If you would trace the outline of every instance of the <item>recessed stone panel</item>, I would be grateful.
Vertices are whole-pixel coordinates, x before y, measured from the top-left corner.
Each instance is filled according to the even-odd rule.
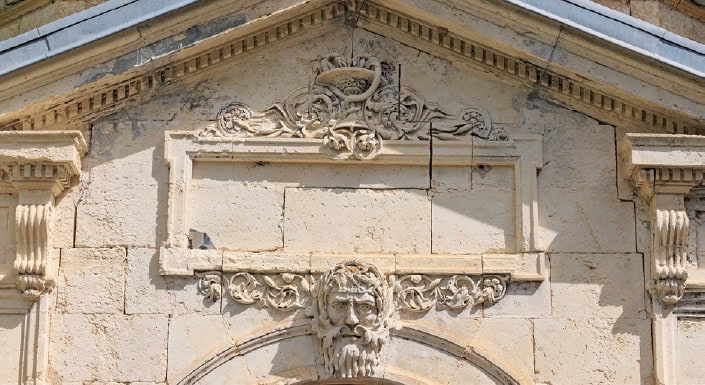
[[[425,191],[413,189],[395,190],[349,189],[311,189],[287,188],[286,193],[285,222],[285,248],[292,251],[301,251],[343,253],[357,252],[362,253],[430,253],[431,203]]]
[[[250,186],[247,181],[228,182],[222,183],[209,180],[193,180],[191,195],[191,216],[190,227],[194,230],[207,233],[213,246],[219,249],[244,250],[274,250],[282,247],[282,227],[284,196],[284,188],[276,185],[262,186]]]

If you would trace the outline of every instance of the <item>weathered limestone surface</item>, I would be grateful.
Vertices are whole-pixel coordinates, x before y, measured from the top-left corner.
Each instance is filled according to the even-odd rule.
[[[539,319],[534,321],[536,350],[535,348],[536,370],[536,383],[585,384],[617,383],[626,384],[651,384],[652,365],[650,357],[651,345],[651,329],[649,320],[619,318],[615,319],[591,318],[573,319],[569,318]]]
[[[52,245],[61,256],[56,291],[41,298],[50,300],[48,361],[51,384],[305,384],[335,378],[334,383],[359,383],[364,376],[415,385],[427,380],[440,384],[656,385],[652,333],[653,299],[648,295],[651,233],[648,210],[619,179],[615,127],[547,101],[539,89],[479,70],[474,66],[398,38],[398,32],[352,30],[341,20],[291,41],[241,57],[238,62],[189,76],[189,69],[211,65],[229,52],[218,50],[172,69],[174,80],[150,98],[93,120],[80,178],[56,202]],[[319,87],[311,67],[333,51],[343,55],[323,64],[336,69],[327,81],[344,89],[320,104],[344,101],[353,107],[337,121],[359,129],[373,112],[350,98],[375,82],[412,88],[419,99],[392,100],[380,124],[391,132],[397,109],[422,109],[447,130],[475,129],[474,135],[446,135],[445,140],[414,137],[413,124],[403,125],[405,140],[359,136],[353,142],[360,148],[381,142],[385,158],[332,157],[334,124],[320,134],[280,133],[286,122],[300,130],[319,128],[305,120],[334,110],[298,101],[293,113],[284,101],[297,89],[305,95]],[[678,319],[677,339],[679,384],[705,383],[700,359],[705,330],[699,319]],[[21,369],[16,346],[22,345],[25,315],[9,312],[0,307],[0,358],[0,385],[10,385]],[[11,267],[15,255],[11,205],[0,206],[0,266]],[[320,12],[281,25],[231,49],[251,49],[321,16]],[[531,139],[539,143],[541,164],[520,170],[521,146]],[[456,45],[457,55],[474,55],[499,67],[520,67],[476,48],[472,53]],[[169,155],[165,143],[172,133],[188,139],[195,149]],[[189,246],[169,244],[172,234],[186,240],[189,231],[208,234],[209,242]],[[421,30],[434,45],[451,47],[450,35]],[[479,128],[503,130],[507,140],[486,136]],[[351,66],[351,43],[356,54],[372,56]],[[176,231],[170,221],[179,210],[185,213]],[[181,207],[169,200],[176,191],[185,195]],[[554,40],[534,49],[548,56]],[[693,229],[697,255],[704,243]],[[247,129],[274,129],[271,135],[260,134]],[[260,5],[280,18],[275,5]],[[398,28],[414,30],[414,24],[400,22]],[[377,74],[374,57],[385,62]],[[352,72],[354,81],[337,84]],[[462,17],[448,12],[437,19]]]
[[[62,381],[84,381],[88,379],[106,382],[157,382],[164,381],[166,375],[168,330],[168,315],[135,315],[127,316],[119,314],[114,315],[102,314],[56,314],[52,328],[50,354],[52,366]]]
[[[0,346],[0,356],[5,358],[0,361],[0,383],[9,384],[18,380],[16,374],[20,371],[22,359],[18,354],[18,346],[22,346],[22,331],[24,315],[14,315],[0,314],[0,338],[3,342]]]
[[[197,283],[194,279],[174,278],[166,278],[159,273],[158,250],[147,248],[129,248],[127,252],[127,262],[125,278],[125,314],[162,314],[203,313],[220,313],[220,302],[211,303],[203,300],[197,291]]]
[[[431,203],[425,190],[362,190],[340,189],[287,189],[286,196],[284,245],[286,249],[293,251],[307,250],[319,252],[342,253],[349,252],[430,253]],[[329,233],[329,229],[345,229],[339,233]],[[329,234],[322,238],[320,234]]]
[[[125,284],[126,252],[124,248],[97,249],[90,248],[86,249],[62,249],[61,262],[61,271],[62,284],[58,294],[57,311],[68,313],[88,314],[103,313],[123,313],[125,305]]]
[[[679,364],[677,370],[679,383],[686,384],[696,384],[705,382],[705,375],[702,370],[701,364],[697,357],[702,348],[705,343],[705,335],[703,331],[705,327],[705,322],[701,319],[683,319],[678,321],[677,339],[678,357]]]
[[[570,114],[543,102],[534,101],[530,105],[529,116],[546,120],[543,146],[544,166],[539,175],[539,202],[540,244],[549,252],[593,252],[602,253],[635,251],[634,208],[632,202],[622,202],[617,199],[616,180],[616,155],[613,128],[601,125],[585,116]]]
[[[642,292],[643,282],[643,257],[639,254],[551,254],[551,283],[553,316],[560,318],[624,318],[643,319],[645,315],[645,307],[644,296],[634,294]]]

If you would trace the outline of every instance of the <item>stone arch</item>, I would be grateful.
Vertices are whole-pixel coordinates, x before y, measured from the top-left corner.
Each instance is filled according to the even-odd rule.
[[[233,346],[224,350],[195,366],[193,370],[179,381],[177,385],[344,385],[439,385],[447,383],[489,385],[529,385],[530,381],[497,364],[491,354],[458,345],[449,338],[432,331],[423,330],[408,324],[392,331],[389,346],[385,347],[384,362],[374,376],[349,380],[321,378],[322,369],[317,363],[318,352],[313,340],[313,334],[308,320],[300,320],[288,326],[255,334],[242,339]]]

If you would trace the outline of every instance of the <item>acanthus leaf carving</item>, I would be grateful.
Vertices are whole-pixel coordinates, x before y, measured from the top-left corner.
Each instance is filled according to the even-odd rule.
[[[291,311],[305,307],[310,299],[310,286],[309,279],[305,276],[291,273],[269,274],[253,274],[245,272],[241,272],[235,274],[229,279],[227,289],[230,296],[233,300],[239,303],[248,305],[260,302],[267,307],[284,311]]]
[[[400,277],[396,282],[395,292],[399,304],[405,310],[416,312],[425,312],[436,306],[452,309],[461,309],[479,305],[483,303],[493,304],[503,298],[506,292],[507,277],[501,276],[483,276],[475,280],[471,277],[466,275],[453,275],[449,277],[431,278],[425,275],[412,274]]]
[[[410,88],[392,84],[382,72],[383,63],[374,56],[361,55],[351,59],[336,55],[330,55],[318,61],[314,81],[309,86],[295,90],[281,104],[277,103],[262,112],[255,112],[248,105],[238,102],[229,104],[218,113],[216,124],[205,127],[196,134],[201,137],[278,137],[320,139],[336,158],[372,159],[379,153],[385,140],[429,140],[431,136],[441,140],[451,140],[470,135],[489,141],[507,141],[508,137],[503,129],[493,126],[489,114],[477,108],[467,108],[453,116],[442,111],[436,104],[426,102],[423,97]]]

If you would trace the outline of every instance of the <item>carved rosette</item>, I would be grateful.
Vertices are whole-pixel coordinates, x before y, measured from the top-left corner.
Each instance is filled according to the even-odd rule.
[[[655,212],[652,247],[652,273],[654,280],[652,284],[654,291],[663,302],[669,304],[676,304],[683,296],[688,275],[686,265],[687,259],[689,220],[684,210],[657,210]]]
[[[454,116],[443,111],[433,103],[427,103],[415,90],[389,83],[390,74],[382,75],[383,62],[373,56],[363,55],[351,59],[336,55],[330,55],[319,60],[312,85],[294,91],[281,103],[277,103],[262,112],[255,112],[245,104],[237,102],[227,105],[218,113],[216,124],[204,128],[196,135],[202,137],[278,137],[320,139],[334,158],[372,159],[379,153],[385,140],[429,140],[431,136],[441,140],[451,140],[470,135],[489,141],[505,141],[509,139],[502,128],[493,127],[489,114],[477,108],[467,108]]]

